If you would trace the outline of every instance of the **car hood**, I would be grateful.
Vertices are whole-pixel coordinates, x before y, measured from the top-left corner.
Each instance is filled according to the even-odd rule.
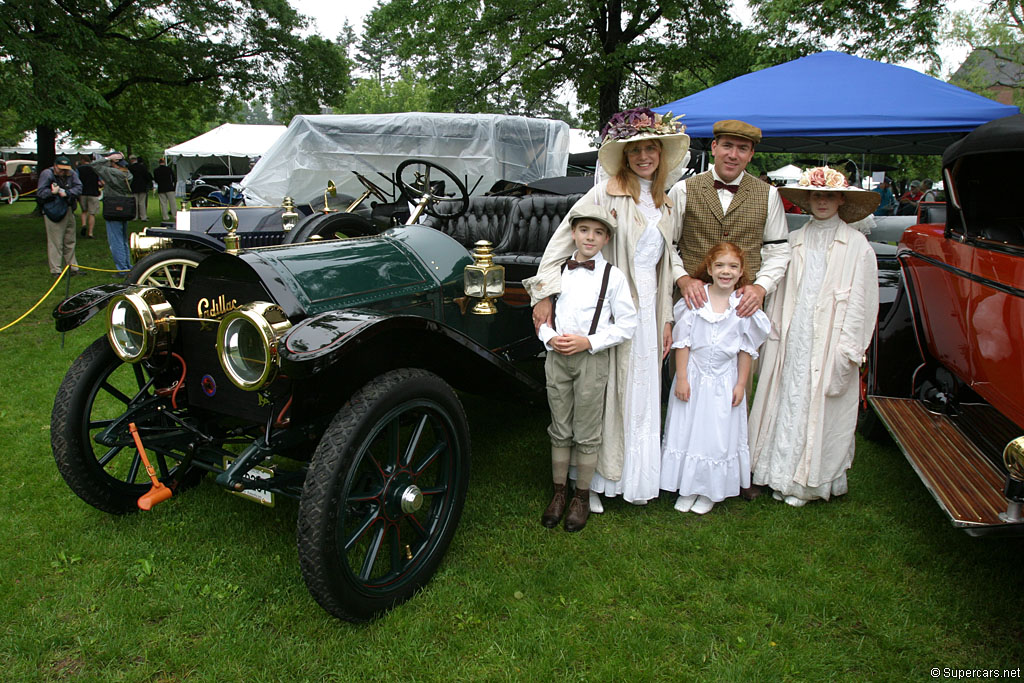
[[[351,307],[368,306],[385,299],[412,296],[421,292],[433,291],[442,286],[462,279],[465,266],[473,262],[469,253],[453,239],[435,230],[419,226],[408,226],[390,230],[377,236],[313,242],[255,249],[244,253],[243,257],[272,291],[282,289],[288,294],[277,298],[292,298],[305,315]]]

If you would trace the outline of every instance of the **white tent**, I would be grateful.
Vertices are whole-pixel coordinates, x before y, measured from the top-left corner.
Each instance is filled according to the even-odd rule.
[[[177,176],[180,183],[204,166],[207,173],[215,173],[209,166],[214,165],[220,167],[218,173],[226,175],[243,175],[250,170],[250,161],[263,155],[286,130],[284,125],[223,124],[197,137],[164,150],[168,163],[177,163]]]
[[[101,143],[91,141],[79,144],[74,141],[70,133],[64,132],[57,132],[55,153],[58,155],[97,154],[108,150]],[[0,147],[0,153],[6,158],[32,156],[37,153],[36,133],[33,131],[26,134],[20,143],[14,146]]]
[[[790,164],[769,172],[767,174],[770,179],[777,182],[789,183],[796,182],[800,178],[802,171],[798,166]]]

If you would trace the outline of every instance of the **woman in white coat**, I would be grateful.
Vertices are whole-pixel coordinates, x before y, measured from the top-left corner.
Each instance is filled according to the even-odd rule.
[[[673,262],[680,262],[666,190],[670,172],[684,162],[690,139],[683,132],[683,127],[669,115],[659,116],[647,109],[634,109],[615,115],[603,131],[598,163],[609,179],[600,182],[576,203],[602,205],[616,217],[618,226],[613,240],[604,248],[604,257],[626,274],[638,313],[638,325],[633,340],[612,348],[604,418],[602,446],[595,475],[591,484],[590,511],[597,513],[604,511],[598,494],[622,495],[626,501],[641,505],[660,494],[660,364],[671,344]],[[537,275],[523,282],[532,297],[535,326],[551,319],[550,297],[560,291],[561,266],[574,251],[568,221],[563,221],[547,244]]]
[[[760,377],[749,420],[749,435],[754,484],[772,487],[774,498],[798,507],[811,500],[844,494],[848,490],[846,472],[852,464],[859,395],[859,368],[873,332],[878,310],[877,258],[863,234],[848,225],[870,215],[879,204],[879,194],[848,186],[845,176],[828,166],[805,170],[797,186],[780,188],[781,195],[812,215],[806,226],[789,234],[792,256],[788,270],[766,310],[774,326],[762,353]]]

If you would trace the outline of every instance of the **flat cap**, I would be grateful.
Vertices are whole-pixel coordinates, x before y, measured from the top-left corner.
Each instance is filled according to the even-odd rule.
[[[571,210],[569,214],[570,225],[573,225],[577,219],[589,219],[597,221],[605,225],[608,229],[610,234],[614,234],[617,224],[616,218],[606,209],[601,206],[593,204],[577,204]]]
[[[743,138],[752,141],[755,145],[761,141],[762,135],[761,129],[740,120],[723,120],[715,123],[713,127],[713,135],[716,138],[722,135],[728,135]]]

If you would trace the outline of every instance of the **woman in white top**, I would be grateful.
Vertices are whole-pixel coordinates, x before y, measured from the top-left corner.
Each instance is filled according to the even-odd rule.
[[[637,327],[633,340],[612,348],[606,399],[602,447],[591,487],[591,512],[604,511],[598,493],[610,496],[622,495],[626,501],[640,505],[658,496],[660,480],[660,366],[671,344],[673,263],[680,264],[671,214],[671,205],[666,195],[669,174],[684,161],[690,139],[670,114],[661,117],[647,109],[634,109],[615,115],[603,131],[598,163],[609,179],[601,181],[576,203],[601,205],[614,214],[619,224],[613,240],[604,248],[604,256],[626,274],[638,314]],[[534,322],[537,327],[550,319],[550,296],[559,293],[561,266],[573,251],[569,223],[563,220],[546,247],[537,276],[524,281],[534,305]]]

